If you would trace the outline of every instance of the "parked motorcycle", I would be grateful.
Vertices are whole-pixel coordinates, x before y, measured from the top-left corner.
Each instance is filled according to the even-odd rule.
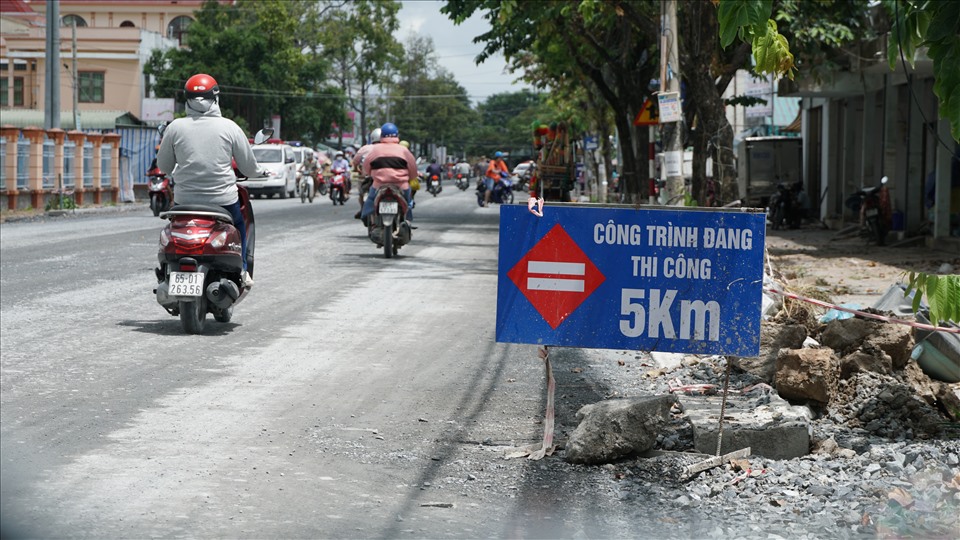
[[[429,178],[427,183],[428,185],[427,190],[435,197],[442,191],[441,178],[436,174],[432,174]]]
[[[339,169],[334,169],[330,182],[329,191],[329,196],[334,205],[338,204],[343,205],[347,197],[346,195],[347,183],[345,170]]]
[[[469,186],[469,180],[466,175],[457,172],[455,180],[455,186],[462,191],[465,191]]]
[[[512,183],[507,173],[501,173],[501,180],[495,183],[490,200],[491,203],[504,204],[512,204],[514,200],[514,196],[512,187]],[[478,182],[476,194],[478,205],[483,207],[486,187],[482,177]]]
[[[879,185],[864,188],[855,193],[845,201],[845,205],[859,214],[861,227],[861,235],[870,240],[875,240],[879,246],[884,245],[889,228],[889,219],[892,214],[889,198],[886,194],[886,186],[889,177],[884,176],[881,180]]]
[[[173,188],[171,179],[163,173],[156,166],[146,173],[150,177],[149,188],[150,206],[154,216],[158,216],[160,213],[168,210],[172,204],[173,200]]]
[[[776,230],[787,227],[795,228],[799,227],[799,216],[796,210],[794,195],[788,187],[782,183],[778,183],[776,189],[778,190],[770,197],[769,204],[769,218],[772,229]]]
[[[371,224],[368,230],[369,239],[376,244],[378,248],[382,247],[385,258],[391,258],[396,255],[400,247],[409,243],[412,238],[412,232],[410,224],[407,220],[408,205],[402,191],[394,185],[384,185],[378,189],[375,195],[374,212],[369,218]]]
[[[240,235],[229,212],[219,205],[177,205],[159,216],[170,221],[160,233],[160,245],[158,253],[159,266],[154,270],[159,284],[154,290],[158,303],[172,315],[179,316],[184,331],[190,334],[201,334],[204,330],[207,313],[212,313],[216,321],[226,323],[232,319],[233,309],[251,290],[242,286],[243,261]],[[247,247],[247,272],[253,277],[255,245],[255,219],[247,189],[241,184],[237,184],[238,193],[246,229]],[[254,139],[255,144],[262,144],[273,134],[273,129],[265,129],[257,133]]]

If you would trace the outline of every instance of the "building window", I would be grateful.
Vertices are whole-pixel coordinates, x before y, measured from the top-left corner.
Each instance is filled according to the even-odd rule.
[[[76,27],[87,27],[87,22],[83,18],[77,15],[71,15],[73,14],[62,17],[61,22],[61,26],[66,27],[70,27],[75,23]]]
[[[172,20],[168,25],[167,32],[167,37],[178,40],[179,45],[187,45],[188,29],[193,20],[187,16],[178,16]]]
[[[122,22],[121,22],[119,26],[122,27],[135,27],[135,25],[132,21],[126,20]]]
[[[24,77],[14,77],[13,82],[13,106],[23,106],[24,102]],[[9,106],[9,80],[5,77],[0,79],[0,106]]]
[[[104,103],[104,72],[78,71],[78,101],[82,103]]]

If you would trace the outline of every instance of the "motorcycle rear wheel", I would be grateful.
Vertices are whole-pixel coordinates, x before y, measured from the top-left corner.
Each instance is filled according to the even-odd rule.
[[[395,252],[393,246],[393,236],[392,231],[384,227],[383,236],[383,247],[385,258],[392,258]]]
[[[179,314],[183,329],[187,334],[201,334],[204,329],[207,310],[207,304],[205,296],[200,296],[195,301],[187,302],[181,301],[179,304]]]

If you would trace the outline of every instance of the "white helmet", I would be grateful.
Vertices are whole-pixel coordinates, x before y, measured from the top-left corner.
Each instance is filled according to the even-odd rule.
[[[370,134],[370,142],[372,143],[376,143],[380,142],[381,134],[381,129],[379,128],[375,128],[377,129],[372,130]]]

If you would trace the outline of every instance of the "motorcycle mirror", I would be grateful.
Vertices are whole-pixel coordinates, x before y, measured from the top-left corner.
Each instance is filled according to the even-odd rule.
[[[261,144],[265,142],[272,136],[274,132],[274,128],[265,128],[258,131],[255,135],[254,140],[254,144]]]
[[[883,185],[887,183],[888,183],[888,178],[887,176],[883,176],[881,180],[881,184]]]

